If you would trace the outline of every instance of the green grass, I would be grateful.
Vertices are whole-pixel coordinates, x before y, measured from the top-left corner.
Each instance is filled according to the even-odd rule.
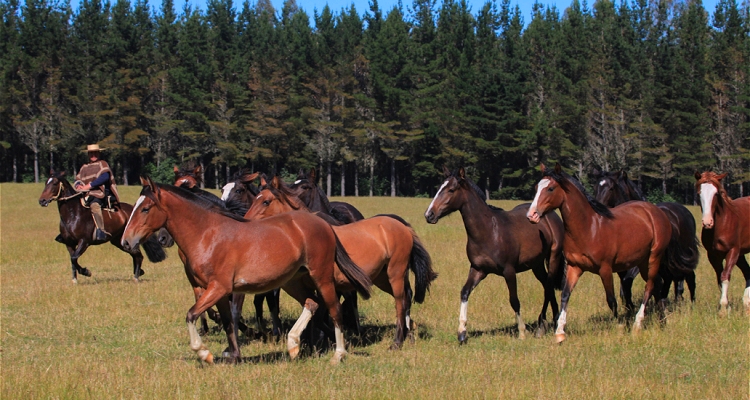
[[[131,281],[131,258],[110,245],[91,247],[79,261],[93,272],[92,278],[80,277],[78,286],[71,283],[69,258],[65,247],[53,241],[58,232],[57,205],[42,209],[37,202],[43,185],[3,183],[0,187],[0,276],[2,399],[39,398],[445,398],[748,398],[750,364],[748,319],[742,311],[743,280],[738,270],[730,287],[730,302],[734,310],[724,319],[716,314],[719,294],[714,273],[703,254],[697,273],[697,302],[676,306],[663,325],[650,313],[644,332],[635,336],[612,320],[599,277],[588,273],[583,275],[570,300],[567,328],[569,338],[562,346],[552,345],[552,335],[519,341],[505,283],[501,277],[490,276],[476,288],[469,301],[469,343],[459,347],[456,338],[460,291],[469,270],[465,252],[466,235],[458,212],[433,225],[426,224],[422,215],[431,199],[345,198],[367,215],[395,212],[411,222],[433,258],[434,268],[440,273],[424,303],[411,309],[422,336],[413,344],[406,343],[402,351],[388,351],[394,332],[394,300],[380,291],[371,300],[359,302],[367,334],[359,346],[351,346],[344,364],[329,366],[330,353],[306,355],[299,360],[289,361],[284,344],[244,341],[241,349],[247,363],[203,367],[189,347],[185,316],[194,299],[175,248],[168,250],[169,258],[161,264],[143,263],[146,273],[141,284]],[[526,323],[533,323],[542,305],[542,288],[529,271],[519,275],[519,294]],[[282,316],[288,329],[301,310],[285,293],[282,297]],[[225,335],[216,328],[204,340],[215,355],[227,345]],[[125,201],[135,201],[139,187],[120,188]],[[639,279],[634,287],[634,300],[643,294],[643,282]],[[518,202],[493,201],[496,206],[511,207]],[[246,319],[253,318],[249,303],[243,312]]]

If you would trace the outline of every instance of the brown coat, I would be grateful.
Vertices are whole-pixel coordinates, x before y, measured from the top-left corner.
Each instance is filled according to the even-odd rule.
[[[110,173],[110,178],[109,183],[111,192],[114,195],[118,202],[120,201],[115,182],[114,175],[106,161],[101,160],[83,165],[76,176],[76,186],[79,184],[87,184],[92,182],[104,173]],[[100,187],[93,188],[89,191],[89,195],[93,196],[100,199],[104,199],[104,185],[98,186]]]

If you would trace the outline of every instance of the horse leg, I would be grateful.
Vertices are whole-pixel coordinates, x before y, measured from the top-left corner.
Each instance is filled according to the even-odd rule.
[[[601,265],[599,271],[599,275],[605,290],[606,298],[607,303],[613,314],[616,320],[618,319],[618,314],[616,297],[614,293],[614,286],[613,281],[612,270],[609,265]]]
[[[396,328],[394,340],[389,350],[398,350],[402,347],[406,334],[405,302],[404,277],[407,271],[405,270],[403,274],[396,274],[396,276],[389,276],[382,272],[373,283],[376,286],[393,297],[396,310]]]
[[[78,258],[84,253],[89,245],[87,241],[83,239],[80,239],[76,247],[68,246],[66,245],[70,255],[72,270],[72,281],[74,284],[77,283],[77,273],[80,273],[85,276],[90,277],[91,273],[88,269],[81,267],[78,262]]]
[[[684,298],[684,287],[685,281],[684,277],[679,279],[675,279],[674,281],[675,301],[682,301]],[[667,292],[669,288],[667,286]],[[665,282],[666,284],[666,279]],[[667,297],[666,295],[665,298]]]
[[[750,315],[750,266],[747,261],[744,255],[740,255],[738,258],[737,265],[740,269],[746,281],[746,286],[743,295],[743,303],[745,310],[746,315]]]
[[[229,291],[221,287],[216,281],[212,281],[194,305],[187,313],[186,321],[190,338],[190,348],[197,353],[201,360],[209,364],[213,364],[213,356],[203,343],[195,325],[195,322],[199,315],[228,295]],[[232,349],[232,353],[239,355],[239,349],[236,343],[236,339],[233,329],[228,331],[229,344]]]
[[[641,270],[641,275],[646,281],[644,296],[643,301],[635,318],[635,321],[632,330],[633,333],[638,333],[642,328],[642,322],[645,317],[646,308],[652,292],[656,287],[657,293],[661,288],[661,279],[659,275],[660,257],[655,255],[652,253],[649,258],[648,269],[646,270]]]
[[[405,317],[405,321],[407,333],[407,336],[411,344],[414,344],[416,340],[417,330],[416,323],[411,319],[410,315],[410,311],[412,303],[413,294],[407,274],[404,280],[404,300],[403,298]]]
[[[234,305],[237,294],[229,294],[229,295],[222,297],[217,301],[216,306],[221,317],[223,327],[227,336],[228,344],[228,348],[224,351],[223,356],[228,359],[229,362],[236,363],[241,361],[241,356],[237,339],[238,337],[236,321],[241,310],[241,307],[236,314]]]
[[[638,274],[639,271],[637,266],[626,271],[622,271],[618,272],[620,279],[620,295],[623,302],[627,311],[630,312],[634,311],[635,307],[634,303],[632,301],[632,286],[635,278]]]
[[[316,286],[320,295],[328,310],[331,318],[333,318],[336,343],[336,349],[330,363],[335,365],[341,361],[347,353],[342,328],[343,323],[341,313],[341,308],[335,288],[332,281],[330,283],[316,279]]]
[[[515,313],[519,333],[518,338],[522,340],[525,339],[525,334],[526,332],[525,325],[520,312],[520,302],[517,296],[517,291],[516,272],[514,267],[507,266],[503,269],[503,273],[509,292],[509,301]]]
[[[458,335],[459,344],[465,344],[467,340],[467,333],[466,326],[467,322],[468,300],[471,293],[476,286],[486,277],[486,273],[478,269],[472,263],[467,280],[461,291],[461,300],[459,320]]]
[[[358,308],[358,297],[356,292],[346,292],[342,294],[344,300],[342,303],[342,316],[344,321],[344,325],[347,330],[354,331],[357,335],[361,335],[361,329],[359,321]]]
[[[201,313],[199,317],[200,319],[201,327],[198,334],[202,336],[208,333],[208,326],[206,317],[206,313]],[[197,286],[193,286],[194,296],[196,303],[203,293],[203,289]]]
[[[266,293],[261,294],[256,294],[254,297],[253,302],[255,309],[255,322],[258,333],[261,337],[264,335],[264,331],[263,326],[264,328],[263,311],[263,304]]]
[[[537,279],[542,284],[544,292],[544,300],[542,309],[537,321],[537,327],[535,331],[535,337],[542,337],[546,332],[546,317],[547,307],[554,299],[554,289],[552,279],[552,277],[548,277],[547,271],[542,263],[541,266],[533,268],[532,271]],[[554,304],[553,319],[556,313],[557,304]],[[550,293],[552,297],[550,300]]]
[[[135,282],[139,282],[139,277],[143,275],[144,273],[141,268],[143,257],[142,253],[136,247],[136,252],[130,253],[133,260],[133,277]]]
[[[245,298],[245,293],[233,293],[231,299],[231,304],[233,316],[234,318],[234,313],[236,313],[235,326],[237,329],[247,335],[247,332],[249,332],[249,328],[242,320],[241,316]]]
[[[728,289],[732,270],[737,263],[739,258],[739,249],[733,248],[729,250],[726,256],[724,268],[720,276],[721,286],[720,311],[721,316],[727,315],[731,309],[728,300]]]
[[[686,274],[685,279],[691,298],[691,302],[694,303],[695,301],[696,281],[696,277],[694,272],[689,272],[691,273]],[[750,285],[750,281],[748,281],[747,284]]]
[[[557,328],[555,332],[555,339],[557,343],[562,343],[566,337],[564,330],[566,323],[566,311],[568,302],[571,294],[583,272],[581,268],[570,264],[569,263],[565,274],[566,278],[564,282],[561,297],[561,308],[557,323]]]
[[[287,348],[291,359],[295,359],[299,355],[301,334],[317,310],[318,304],[312,300],[312,295],[299,278],[286,283],[282,288],[303,307],[302,313],[290,330],[287,335]]]

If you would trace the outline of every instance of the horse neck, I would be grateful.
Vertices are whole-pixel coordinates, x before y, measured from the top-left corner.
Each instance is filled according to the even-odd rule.
[[[218,218],[223,218],[230,219],[204,209],[197,205],[176,195],[162,191],[161,201],[164,210],[167,215],[165,227],[173,238],[175,243],[179,246],[188,257],[191,251],[196,248],[198,243],[207,231],[211,230],[206,228],[213,226]]]
[[[564,200],[559,208],[563,221],[566,234],[574,238],[587,238],[591,236],[591,227],[593,220],[601,217],[593,210],[586,197],[583,193],[571,184],[572,188],[567,192]]]
[[[464,189],[465,194],[465,200],[458,209],[461,214],[467,235],[473,239],[480,239],[489,237],[486,232],[493,230],[491,221],[494,213],[506,213],[502,210],[492,210],[482,198],[471,189]]]
[[[720,189],[717,195],[721,197],[721,202],[717,198],[716,209],[714,216],[715,223],[718,227],[720,225],[724,225],[723,222],[731,218],[737,218],[739,215],[734,201],[730,198],[726,192]]]
[[[64,219],[75,216],[82,213],[85,209],[81,203],[82,195],[60,201],[60,199],[57,200],[58,210],[62,219]],[[63,188],[59,196],[61,198],[69,197],[74,195],[77,193],[73,187],[67,181],[61,180]]]

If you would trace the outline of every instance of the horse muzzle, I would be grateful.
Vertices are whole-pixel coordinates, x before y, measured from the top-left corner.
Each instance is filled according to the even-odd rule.
[[[714,221],[711,217],[711,219],[704,219],[702,220],[702,224],[704,229],[713,229],[714,227]]]
[[[430,224],[435,224],[437,223],[439,218],[436,215],[431,209],[430,211],[426,212],[425,215],[426,222]]]
[[[534,210],[530,209],[527,213],[527,218],[531,223],[535,224],[539,223],[541,218],[541,214],[537,211],[539,210]]]
[[[51,202],[47,199],[39,199],[39,202],[40,206],[45,207],[47,207],[50,203]]]

